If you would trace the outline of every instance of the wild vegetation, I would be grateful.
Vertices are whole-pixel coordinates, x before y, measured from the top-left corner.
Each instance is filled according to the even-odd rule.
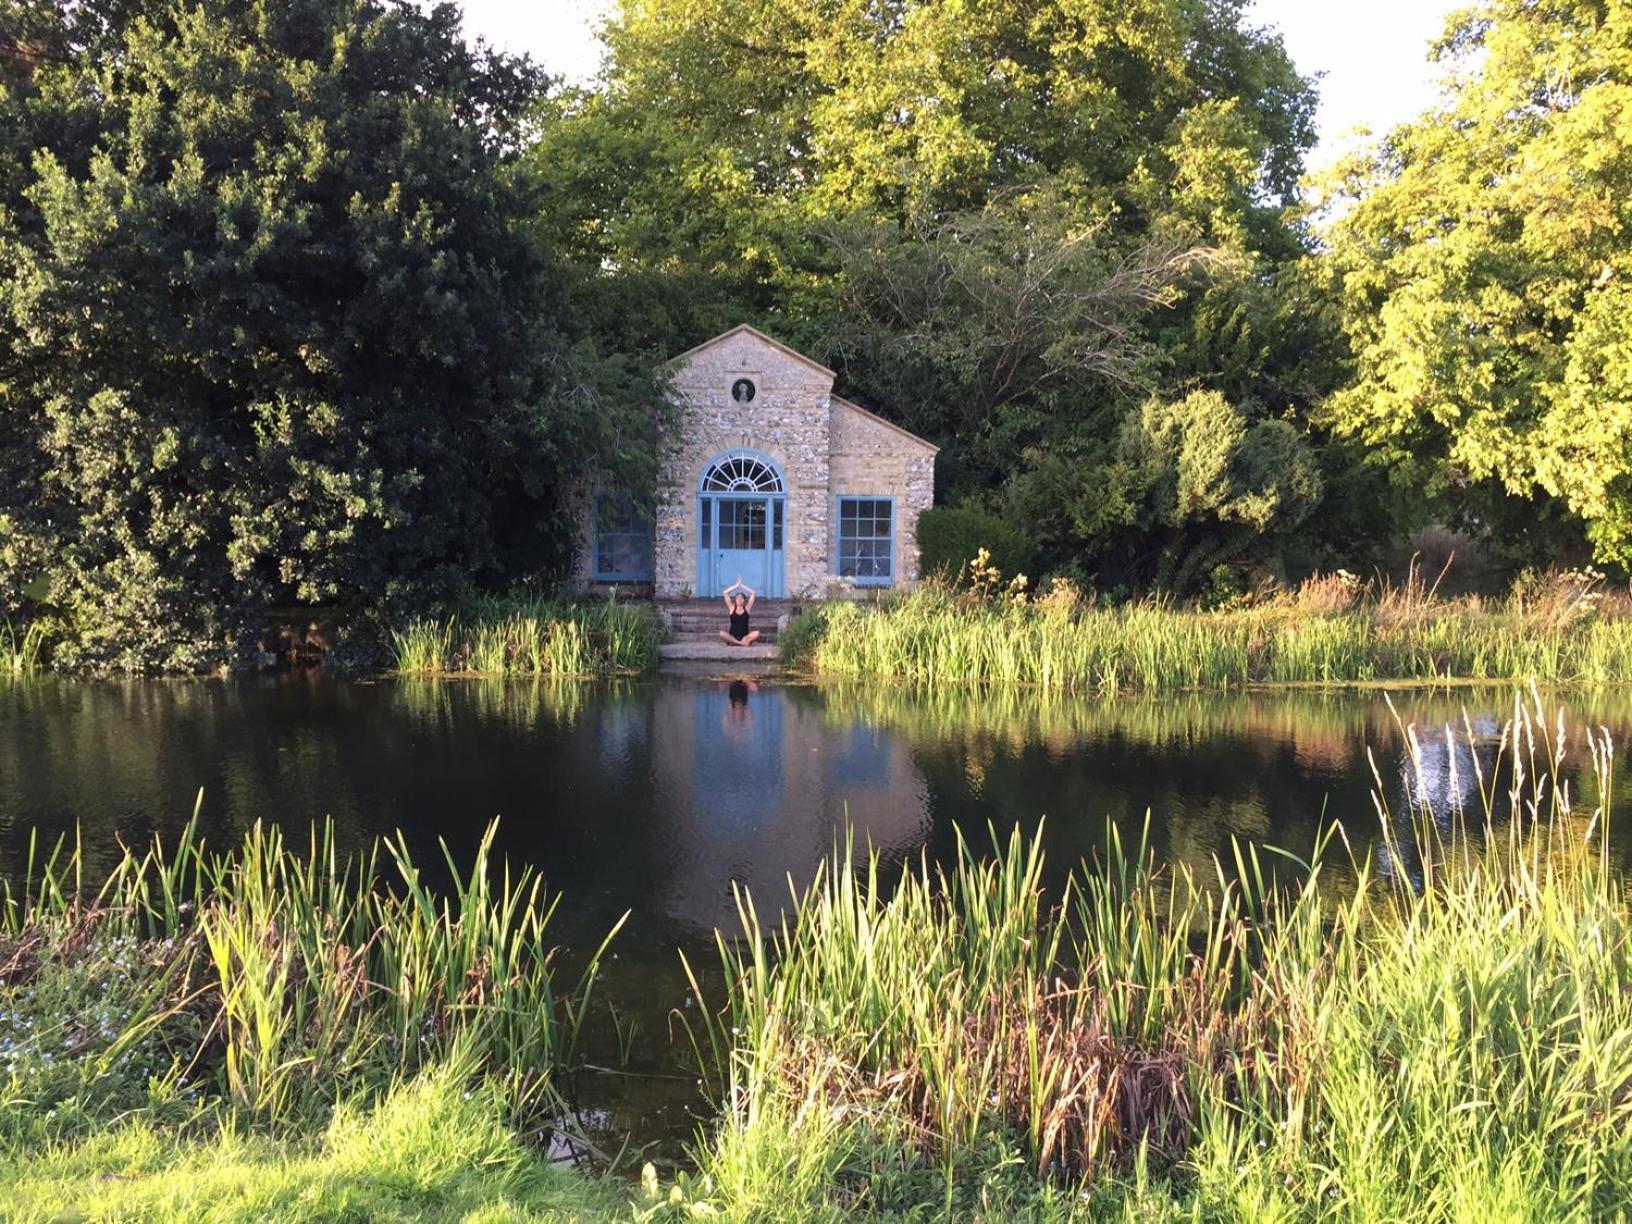
[[[482,592],[545,590],[572,571],[576,499],[586,485],[648,493],[669,414],[651,372],[663,360],[740,321],[756,322],[835,368],[839,391],[937,443],[939,502],[1005,524],[981,543],[1006,558],[1018,538],[1028,568],[1127,597],[1203,598],[1223,575],[1295,583],[1313,571],[1397,563],[1417,529],[1440,524],[1471,534],[1491,559],[1491,586],[1529,564],[1627,562],[1626,330],[1632,164],[1622,134],[1632,71],[1624,5],[1485,0],[1453,15],[1435,52],[1451,68],[1441,102],[1317,184],[1301,181],[1317,93],[1244,0],[995,0],[974,13],[957,0],[814,6],[791,0],[640,0],[615,6],[600,75],[574,88],[462,39],[457,9],[368,0],[6,0],[0,8],[0,617],[50,630],[44,662],[68,668],[204,670],[254,663],[266,621],[289,608],[398,624]]]
[[[1384,821],[1377,855],[1355,859],[1341,823],[1301,854],[1243,845],[1207,875],[1160,863],[1113,833],[1097,861],[1062,871],[1018,831],[945,864],[895,867],[842,846],[778,921],[767,898],[740,897],[741,930],[719,936],[719,974],[694,972],[685,1032],[720,1114],[700,1131],[689,1172],[596,1182],[549,1165],[539,1142],[561,1127],[561,1088],[596,970],[565,991],[545,942],[555,898],[481,854],[438,899],[396,843],[347,865],[323,835],[300,853],[258,828],[228,854],[210,854],[194,839],[120,861],[103,887],[87,886],[72,854],[57,857],[7,893],[0,979],[1,1164],[11,1219],[50,1219],[66,1209],[120,1219],[476,1215],[480,1218],[1149,1218],[1608,1218],[1624,1207],[1632,1188],[1632,895],[1609,855],[1603,813],[1613,784],[1610,742],[1594,732],[1575,746],[1533,693],[1498,734],[1447,730],[1469,783],[1446,791],[1425,771],[1418,731],[1408,728],[1409,807],[1337,815],[1356,829]]]
[[[520,231],[531,197],[509,172],[543,79],[529,64],[465,45],[456,8],[345,0],[5,0],[0,22],[0,614],[52,621],[57,664],[135,670],[199,670],[245,662],[270,611],[293,606],[396,615],[562,565],[569,484],[593,461],[613,478],[642,468],[656,423],[647,362],[602,355],[563,306],[561,273]]]
[[[20,627],[8,620],[0,624],[0,674],[20,675],[33,672],[41,665],[47,634],[45,626],[37,621]]]
[[[492,860],[490,828],[465,871],[448,861],[452,887],[432,892],[400,840],[381,843],[359,858],[340,855],[330,826],[317,827],[305,848],[289,846],[278,828],[255,826],[236,847],[215,852],[188,830],[178,844],[125,853],[102,883],[86,880],[77,846],[34,856],[4,887],[5,991],[3,1041],[13,1098],[28,1105],[6,1119],[10,1134],[43,1141],[79,1134],[129,1110],[171,1120],[192,1116],[202,1096],[245,1123],[273,1128],[308,1125],[350,1097],[373,1093],[457,1050],[483,1074],[502,1080],[517,1117],[552,1116],[559,1104],[552,1075],[567,1059],[598,967],[593,955],[576,986],[557,982],[549,930],[555,899],[531,870],[514,872]]]
[[[268,618],[291,607],[391,625],[399,671],[570,677],[645,668],[661,634],[643,609],[493,593],[550,590],[568,575],[584,486],[648,493],[668,415],[655,364],[738,321],[755,322],[834,366],[839,390],[941,446],[931,561],[990,546],[1041,584],[978,565],[909,595],[815,609],[784,638],[791,659],[822,674],[1091,694],[1393,679],[1632,679],[1632,610],[1593,573],[1525,571],[1538,563],[1632,565],[1632,6],[1618,0],[1480,0],[1453,14],[1434,53],[1452,70],[1438,103],[1314,185],[1301,183],[1317,93],[1244,0],[624,0],[607,24],[604,70],[576,89],[463,38],[457,7],[386,0],[0,0],[0,678],[49,666],[199,672],[254,661]],[[1382,849],[1336,873],[1345,825],[1313,848],[1240,847],[1208,876],[1112,840],[1099,861],[1061,867],[1018,833],[938,867],[838,849],[779,920],[754,896],[676,1011],[716,1108],[686,1172],[598,1182],[553,1166],[552,1150],[594,1155],[573,1124],[570,1076],[605,944],[567,975],[550,935],[558,894],[494,859],[491,833],[434,888],[399,837],[352,858],[320,827],[301,848],[261,825],[221,850],[197,839],[129,850],[96,882],[76,846],[31,855],[0,893],[0,1165],[6,1218],[520,1218],[1618,1218],[1632,1202],[1632,890],[1607,850],[1611,746],[1590,736],[1582,763],[1531,691],[1496,742],[1464,724],[1462,800],[1417,774],[1414,810],[1333,814],[1382,826]],[[1427,523],[1470,533],[1518,583],[1502,598],[1355,579]]]
[[[400,1215],[406,1203],[493,1209],[507,1200],[545,1205],[595,1203],[595,1190],[543,1165],[515,1136],[559,1134],[571,1114],[558,1072],[569,1063],[598,972],[601,949],[580,949],[584,967],[571,979],[560,976],[550,932],[557,899],[532,872],[495,862],[490,827],[465,870],[448,859],[446,887],[433,891],[400,840],[382,842],[360,856],[341,855],[326,824],[302,847],[290,846],[278,830],[257,825],[235,846],[213,851],[189,827],[179,843],[126,852],[102,882],[86,879],[78,846],[39,851],[5,884],[0,928],[0,1072],[7,1090],[0,1116],[0,1164],[8,1170],[7,1218],[54,1218],[61,1210],[97,1210],[113,1218],[194,1218],[228,1203],[236,1218],[322,1218],[372,1202]]]
[[[588,676],[645,671],[655,666],[664,630],[650,606],[608,599],[599,601],[492,598],[469,600],[458,612],[443,618],[418,618],[393,634],[391,644],[396,671],[420,675],[454,674]]]
[[[1332,684],[1382,681],[1541,680],[1591,684],[1622,683],[1632,674],[1632,609],[1622,597],[1606,599],[1597,574],[1577,572],[1530,575],[1504,599],[1442,598],[1417,570],[1405,584],[1363,583],[1346,574],[1312,578],[1293,591],[1208,611],[1157,599],[1100,607],[1063,579],[1033,599],[1024,575],[1005,582],[983,553],[952,583],[939,582],[873,603],[830,602],[803,612],[782,639],[784,659],[793,666],[834,677],[879,676],[934,683],[1023,684],[1106,695],[1130,691],[1231,688],[1254,684]]]
[[[1632,108],[1632,11],[1623,3],[1527,3],[1522,0],[1488,0],[1453,16],[1433,54],[1452,73],[1442,103],[1341,166],[1328,186],[1338,203],[1326,253],[1314,265],[1340,321],[1353,364],[1320,413],[1336,430],[1358,438],[1410,488],[1450,519],[1481,520],[1495,535],[1522,530],[1558,540],[1560,525],[1584,526],[1599,560],[1623,566],[1632,555],[1632,359],[1623,338],[1632,332],[1632,143],[1626,135]],[[1535,506],[1554,508],[1538,524]]]
[[[1048,894],[1039,844],[1015,833],[986,854],[965,848],[946,871],[911,865],[897,883],[874,855],[838,854],[779,926],[742,899],[743,940],[719,944],[730,987],[720,1019],[698,1038],[717,1052],[725,1114],[690,1193],[734,1216],[827,1219],[932,1211],[955,1218],[1602,1218],[1624,1210],[1632,1181],[1632,917],[1624,879],[1607,864],[1601,811],[1574,810],[1562,730],[1538,703],[1520,705],[1495,746],[1466,737],[1478,782],[1461,808],[1419,777],[1417,809],[1383,813],[1386,853],[1359,865],[1357,888],[1327,873],[1342,844],[1329,838],[1306,860],[1242,846],[1211,880],[1160,867],[1113,837],[1105,857]],[[1589,736],[1584,753],[1608,794],[1609,741]]]

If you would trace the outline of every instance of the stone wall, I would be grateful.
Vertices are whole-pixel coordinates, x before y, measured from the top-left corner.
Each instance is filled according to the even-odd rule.
[[[894,575],[897,583],[913,583],[920,577],[916,527],[919,514],[933,504],[935,447],[838,397],[833,397],[830,476],[832,496],[887,496],[896,498]],[[837,523],[833,523],[828,555],[837,557]]]
[[[740,328],[677,359],[670,376],[682,408],[677,440],[663,466],[656,517],[656,594],[666,598],[697,591],[697,488],[705,467],[720,452],[742,449],[760,450],[778,464],[787,482],[784,541],[787,592],[792,595],[821,593],[829,572],[829,470],[832,373],[752,331]],[[749,378],[758,389],[753,401],[745,406],[732,400],[731,387],[740,378]]]

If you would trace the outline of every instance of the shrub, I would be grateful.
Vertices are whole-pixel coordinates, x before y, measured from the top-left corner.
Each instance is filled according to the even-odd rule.
[[[989,553],[991,565],[1005,575],[1031,571],[1035,548],[1031,539],[1004,519],[974,509],[935,507],[923,512],[918,520],[917,537],[921,555],[921,572],[926,576],[952,577],[983,548]]]

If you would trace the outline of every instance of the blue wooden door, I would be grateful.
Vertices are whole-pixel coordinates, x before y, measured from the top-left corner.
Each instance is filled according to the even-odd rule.
[[[717,585],[723,587],[741,578],[748,586],[761,593],[769,592],[773,572],[771,564],[771,515],[769,498],[729,498],[721,497],[715,502],[716,538],[714,570]]]
[[[775,597],[785,596],[786,575],[784,540],[785,499],[779,496],[704,496],[699,499],[698,592],[709,597],[740,578],[762,596]]]

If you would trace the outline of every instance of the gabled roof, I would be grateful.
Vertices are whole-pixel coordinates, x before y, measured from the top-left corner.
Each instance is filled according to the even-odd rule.
[[[826,377],[830,381],[836,379],[836,372],[744,322],[689,349],[664,363],[663,370],[679,367],[692,357],[738,334],[746,334]],[[939,447],[906,429],[840,396],[830,395],[831,405],[852,411],[925,448],[932,454],[938,453]]]
[[[748,324],[739,325],[699,344],[664,363],[664,368],[676,367],[695,355],[739,334],[746,334],[770,346],[825,376],[830,380],[836,378],[836,373],[787,345],[761,332]]]
[[[833,394],[830,398],[833,405],[850,410],[926,448],[933,454],[938,452],[940,448],[922,437],[848,400]]]

